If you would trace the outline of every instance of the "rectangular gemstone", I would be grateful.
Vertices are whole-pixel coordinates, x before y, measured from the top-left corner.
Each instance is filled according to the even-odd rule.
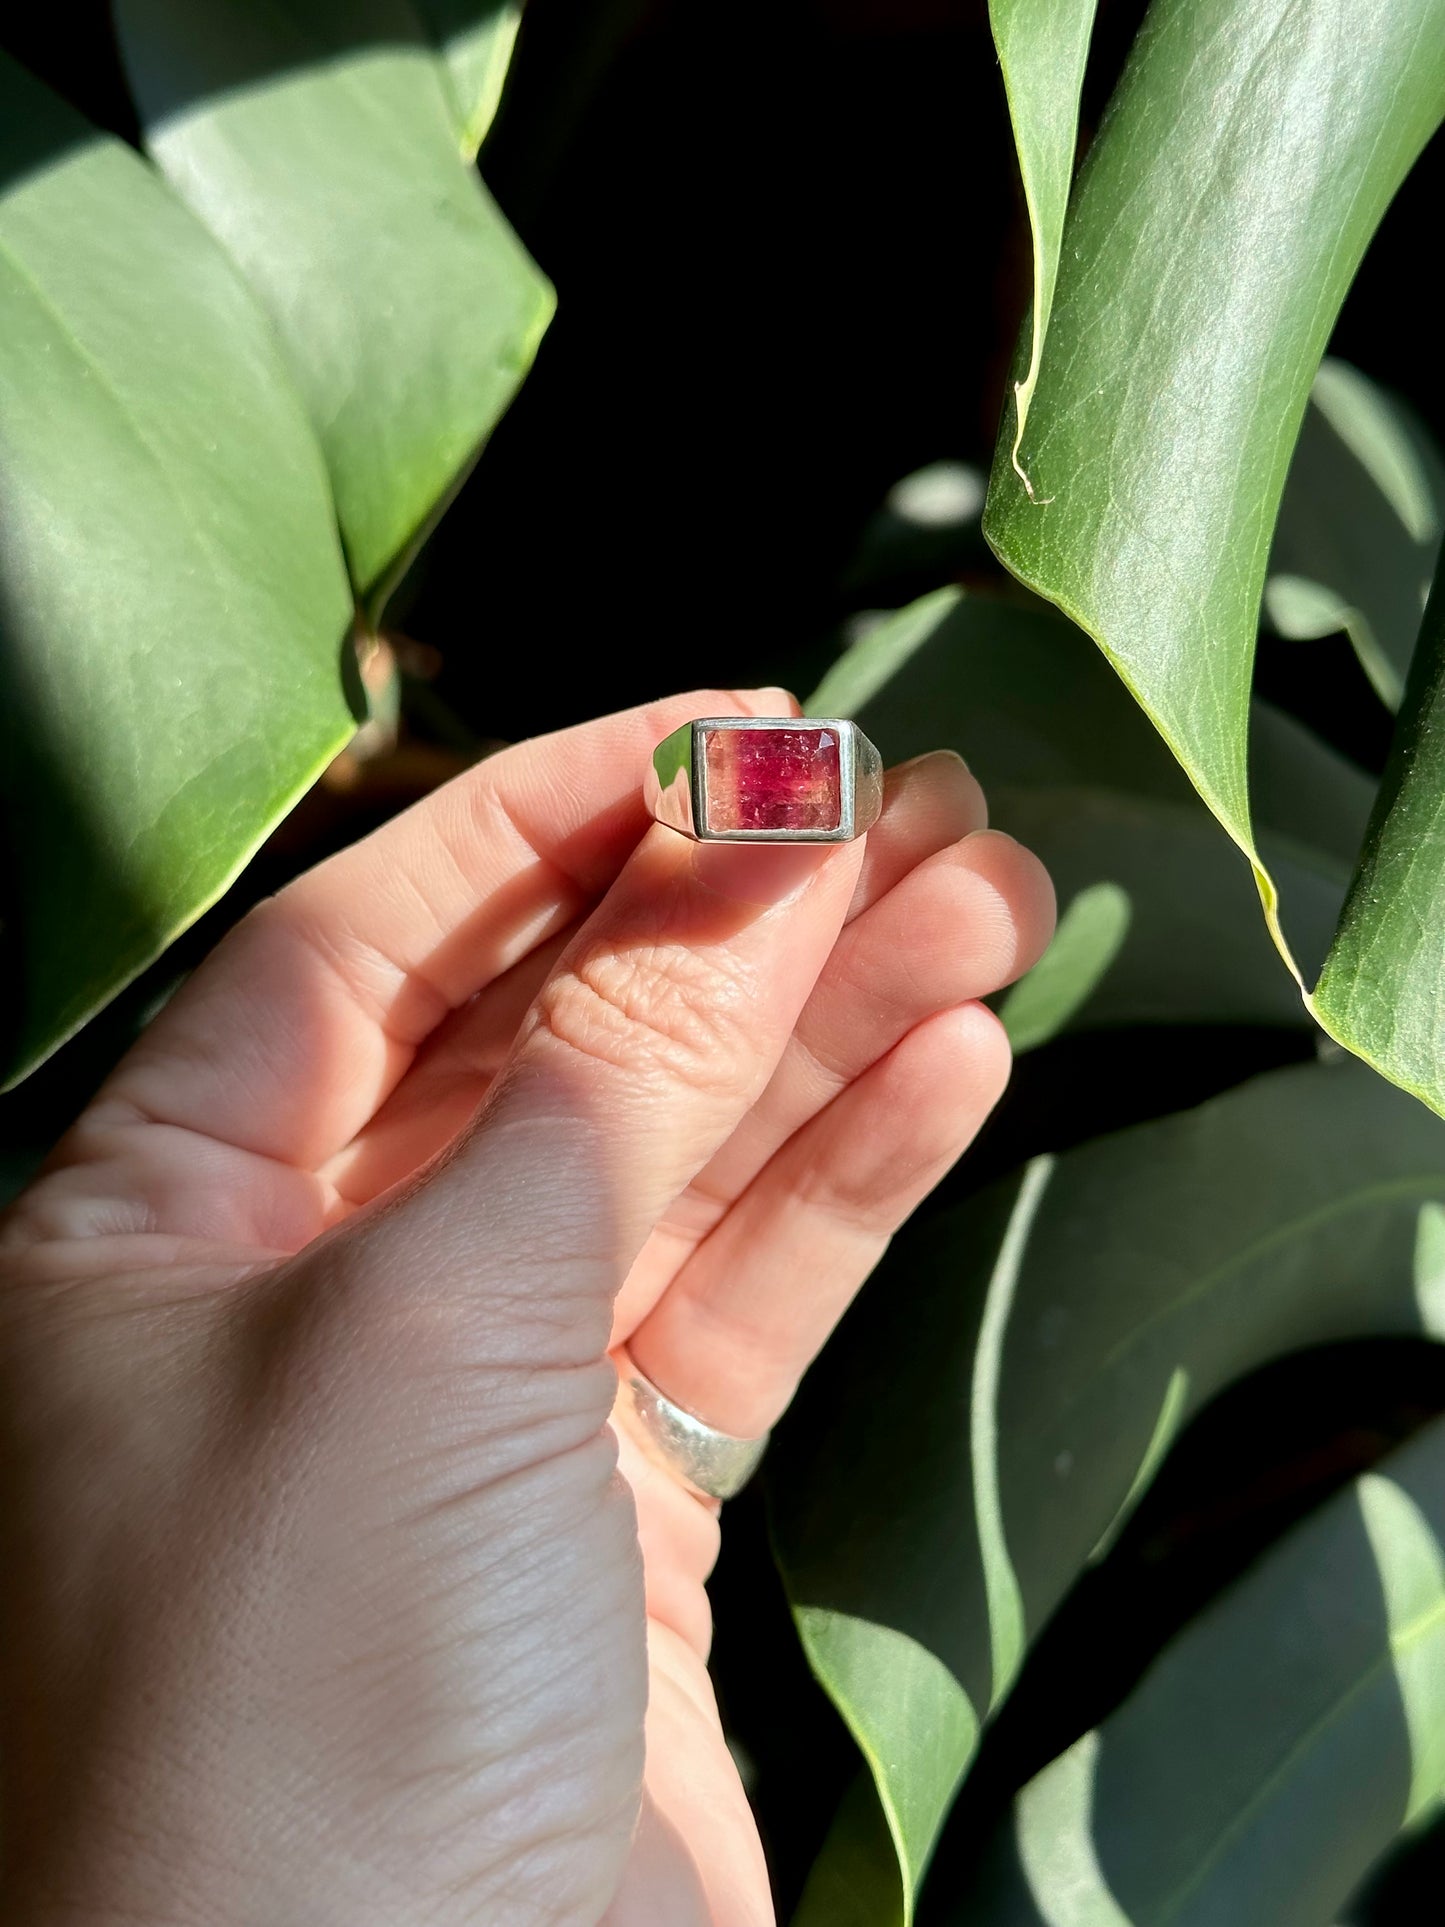
[[[707,731],[705,743],[707,826],[708,831],[831,831],[840,828],[842,806],[839,733],[831,728],[775,726]]]

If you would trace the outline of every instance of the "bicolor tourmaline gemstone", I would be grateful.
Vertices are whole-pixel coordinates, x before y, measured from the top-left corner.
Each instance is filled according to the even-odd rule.
[[[840,827],[842,806],[839,737],[835,728],[768,726],[708,730],[705,745],[707,831],[715,834],[728,831],[833,831]]]

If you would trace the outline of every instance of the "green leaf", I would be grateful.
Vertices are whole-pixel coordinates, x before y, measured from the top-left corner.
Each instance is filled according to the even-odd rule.
[[[891,761],[945,744],[962,752],[987,790],[994,820],[1035,848],[1052,870],[1063,902],[1102,884],[1127,893],[1133,910],[1126,936],[1093,994],[1075,1006],[1071,1023],[1204,1021],[1303,1024],[1308,1020],[1293,982],[1280,970],[1259,920],[1249,879],[1172,758],[1087,638],[1047,609],[941,590],[894,614],[846,651],[807,704],[812,713],[855,715]],[[1260,704],[1256,724],[1256,778],[1269,858],[1289,886],[1292,939],[1316,963],[1325,956],[1373,794],[1367,780],[1292,721]]]
[[[1260,922],[1247,875],[1205,812],[1193,801],[1174,803],[1091,788],[1018,789],[998,784],[989,790],[993,820],[1036,852],[1049,868],[1061,901],[1067,905],[1100,888],[1128,904],[1126,916],[1117,905],[1108,915],[1109,944],[1092,983],[1077,982],[1078,996],[1057,1019],[1075,1029],[1146,1023],[1245,1023],[1300,1027],[1309,1021],[1293,984],[1281,970]],[[1292,932],[1301,951],[1319,960],[1326,951],[1346,885],[1346,871],[1323,856],[1268,839],[1265,846],[1291,890]],[[1037,970],[1012,993],[1029,1007]]]
[[[1398,401],[1345,362],[1326,358],[1318,372],[1283,496],[1265,587],[1264,611],[1279,634],[1300,641],[1345,631],[1377,692],[1392,710],[1398,708],[1428,591],[1445,515],[1445,467],[1424,429]]]
[[[1066,1027],[1098,988],[1126,939],[1132,913],[1130,896],[1122,886],[1110,880],[1085,885],[1064,907],[1049,949],[1023,980],[1013,986],[1000,1006],[999,1014],[1016,1055],[1042,1044]]]
[[[418,9],[443,55],[463,155],[474,159],[497,111],[522,15],[520,0],[418,0]]]
[[[810,1662],[866,1752],[894,1841],[893,1861],[873,1865],[866,1900],[877,1927],[912,1919],[913,1890],[972,1747],[971,1732],[1006,1695],[1025,1651],[1083,1569],[1106,1549],[1186,1419],[1220,1388],[1272,1358],[1303,1345],[1373,1333],[1445,1332],[1441,1224],[1445,1224],[1445,1136],[1438,1121],[1364,1068],[1345,1059],[1267,1075],[1195,1110],[1034,1162],[1025,1172],[901,1239],[809,1377],[770,1454],[768,1476],[778,1556]],[[929,1673],[941,1681],[936,1722],[917,1701]],[[900,1678],[913,1700],[906,1732],[899,1729]]]
[[[1442,560],[1365,848],[1313,1000],[1316,1013],[1329,1030],[1392,1079],[1438,1109],[1445,1107],[1445,949],[1439,925],[1439,907],[1445,900],[1445,564]]]
[[[352,732],[340,671],[352,613],[321,457],[267,323],[221,250],[133,150],[93,130],[10,61],[0,56],[0,641],[5,679],[0,777],[10,821],[24,828],[12,841],[14,917],[7,916],[21,1015],[5,1059],[12,1079],[35,1066],[222,893],[268,831]]]
[[[1014,383],[1015,406],[1010,461],[1020,483],[1032,499],[1033,486],[1018,457],[1040,368],[1057,279],[1078,131],[1079,104],[1095,10],[1095,0],[989,0],[990,23],[1003,75],[1032,237],[1033,295],[1028,327],[1029,357],[1024,376]]]
[[[1331,1919],[1379,1855],[1445,1792],[1445,1424],[1437,1421],[1372,1473],[1354,1482],[1288,1535],[1173,1642],[1122,1707],[1025,1786],[975,1882],[940,1913],[940,1920],[1003,1927],[1314,1927]]]
[[[1271,928],[1286,955],[1274,882],[1255,844],[1246,771],[1252,656],[1269,542],[1292,446],[1331,325],[1366,245],[1393,193],[1445,110],[1445,0],[1343,0],[1303,8],[1291,0],[1154,0],[1071,202],[1044,352],[1018,456],[1033,493],[1018,479],[1006,424],[996,455],[984,530],[1006,566],[1094,635],[1224,827],[1251,859]],[[1060,71],[1071,72],[1072,41],[1057,52]]]
[[[529,366],[552,309],[552,294],[459,149],[442,64],[406,0],[300,0],[284,9],[236,0],[117,0],[117,31],[151,153],[179,192],[228,248],[271,315],[325,452],[352,578],[373,619],[392,584],[470,467]]]
[[[916,652],[936,636],[942,626],[964,602],[964,591],[951,585],[932,592],[888,615],[843,652],[803,706],[808,714],[856,717],[867,703],[890,684]],[[1000,605],[982,605],[991,611]]]

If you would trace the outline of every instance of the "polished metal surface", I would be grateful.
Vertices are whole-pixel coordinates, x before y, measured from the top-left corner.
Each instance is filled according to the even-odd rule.
[[[769,1437],[737,1438],[708,1425],[672,1401],[623,1353],[619,1362],[620,1382],[619,1404],[623,1420],[642,1451],[701,1497],[719,1500],[730,1498],[744,1487],[764,1455]]]
[[[698,718],[670,734],[655,750],[644,780],[645,803],[654,818],[694,840],[723,842],[830,843],[850,841],[865,833],[877,820],[882,808],[883,766],[879,752],[866,735],[849,719],[805,717],[733,717]],[[708,826],[706,760],[702,747],[708,731],[815,728],[832,730],[839,738],[841,821],[833,829],[713,829]]]

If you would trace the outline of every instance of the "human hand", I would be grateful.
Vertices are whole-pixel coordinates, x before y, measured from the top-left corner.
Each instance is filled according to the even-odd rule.
[[[693,695],[503,752],[251,912],[144,1034],[6,1220],[0,1320],[0,1670],[6,1918],[33,1927],[585,1923],[750,1926],[773,1919],[757,1834],[723,1740],[705,1670],[717,1513],[637,1451],[608,1426],[619,1343],[679,1403],[735,1435],[765,1430],[897,1226],[972,1138],[1008,1074],[1003,1031],[976,1000],[1027,968],[1048,941],[1053,894],[1036,859],[984,825],[980,789],[954,757],[929,757],[895,772],[867,846],[699,846],[644,822],[638,778],[653,744],[693,714],[781,712],[779,692]]]

